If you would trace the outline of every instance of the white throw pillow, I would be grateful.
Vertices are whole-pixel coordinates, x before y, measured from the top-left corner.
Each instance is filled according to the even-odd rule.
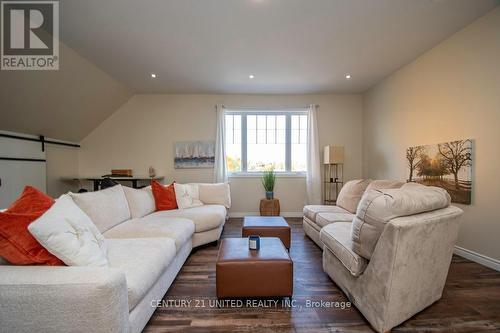
[[[352,248],[354,252],[363,257],[370,260],[378,241],[381,236],[386,224],[397,217],[413,215],[444,208],[449,206],[451,201],[450,196],[447,191],[441,188],[423,185],[415,183],[406,183],[401,188],[393,189],[388,189],[370,190],[365,193],[362,198],[355,216],[352,223],[351,235],[352,239]]]
[[[152,213],[156,210],[154,197],[152,193],[151,186],[144,188],[140,189],[136,189],[124,186],[123,185],[123,189],[130,209],[131,218],[140,218]]]
[[[62,195],[54,204],[50,209],[28,226],[28,230],[38,241],[43,246],[51,253],[64,262],[67,266],[98,266],[105,267],[109,266],[105,239],[90,219],[74,202],[69,195]]]
[[[365,191],[366,192],[373,189],[375,190],[384,189],[394,189],[401,188],[405,183],[405,182],[397,180],[374,180],[370,182]]]
[[[196,185],[198,185],[199,193],[199,199],[205,204],[215,204],[222,205],[229,209],[231,206],[230,187],[228,183],[216,183],[212,184],[206,183],[200,183]]]
[[[117,185],[112,187],[97,191],[84,193],[68,193],[77,205],[84,213],[88,215],[100,232],[104,232],[121,223],[131,218],[130,209],[122,185]]]
[[[199,198],[199,192],[198,185],[194,184],[182,184],[174,183],[174,189],[178,208],[181,209],[196,207],[204,205]]]
[[[359,203],[367,187],[371,181],[370,179],[357,179],[349,181],[343,186],[340,191],[337,198],[336,205],[354,214],[356,211]]]

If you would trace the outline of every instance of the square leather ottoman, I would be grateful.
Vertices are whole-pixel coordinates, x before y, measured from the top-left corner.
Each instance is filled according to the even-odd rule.
[[[221,240],[216,266],[216,281],[217,297],[221,298],[232,297],[291,297],[293,293],[293,263],[288,252],[283,245],[280,239],[272,237],[262,237],[260,250],[250,250],[248,247],[248,238],[227,238]]]
[[[263,237],[277,237],[283,242],[284,246],[288,249],[290,248],[291,240],[291,228],[283,217],[279,216],[245,216],[244,219],[242,231],[242,237],[247,237],[251,235],[257,235]]]

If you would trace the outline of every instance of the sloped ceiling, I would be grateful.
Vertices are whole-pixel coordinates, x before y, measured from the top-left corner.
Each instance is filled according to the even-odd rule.
[[[497,0],[206,0],[64,0],[61,4],[61,35],[66,43],[126,85],[141,93],[223,93],[242,94],[360,93],[409,62],[498,5]],[[148,75],[152,72],[158,73],[158,79],[152,80]],[[349,80],[344,79],[347,72],[353,77]]]
[[[5,130],[29,134],[44,135],[51,138],[76,142],[80,141],[132,96],[132,90],[116,80],[70,48],[61,42],[60,47],[60,71],[0,71],[0,130]]]
[[[211,1],[189,0],[85,0],[60,0],[61,20],[60,71],[0,71],[0,130],[44,135],[52,138],[79,142],[115,111],[135,93],[360,93],[499,4],[498,0],[263,0],[223,0]],[[151,71],[160,74],[156,81],[150,78]],[[344,78],[346,73],[353,75],[351,81]],[[249,74],[256,77],[250,81]]]

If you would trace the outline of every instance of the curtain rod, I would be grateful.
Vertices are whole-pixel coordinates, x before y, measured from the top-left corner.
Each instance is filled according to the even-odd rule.
[[[277,110],[292,110],[305,109],[309,108],[310,105],[302,106],[288,106],[268,107],[270,106],[262,107],[248,107],[242,106],[244,107],[239,107],[227,106],[222,104],[222,105],[225,109],[234,110],[246,110],[244,109],[251,110],[260,110],[264,111]],[[319,104],[313,104],[314,106],[319,107]],[[217,105],[214,106],[217,107]]]

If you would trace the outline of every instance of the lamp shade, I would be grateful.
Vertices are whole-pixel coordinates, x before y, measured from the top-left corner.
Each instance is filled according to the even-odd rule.
[[[324,149],[324,164],[342,164],[344,161],[344,147],[342,146],[325,146]]]

